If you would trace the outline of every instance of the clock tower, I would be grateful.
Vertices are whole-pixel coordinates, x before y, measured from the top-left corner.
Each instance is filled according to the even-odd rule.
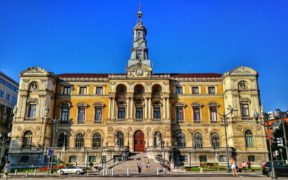
[[[129,58],[128,64],[128,68],[127,70],[128,76],[133,77],[146,77],[150,75],[151,75],[152,71],[151,64],[148,55],[147,41],[146,40],[147,30],[143,24],[142,18],[143,14],[140,8],[139,9],[137,13],[137,23],[133,30],[134,37],[133,38],[133,46],[130,59]]]

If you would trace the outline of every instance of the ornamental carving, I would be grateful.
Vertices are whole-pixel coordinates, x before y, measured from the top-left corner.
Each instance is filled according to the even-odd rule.
[[[259,131],[261,130],[261,126],[259,124],[257,127],[256,125],[256,130]]]
[[[108,130],[109,132],[113,132],[113,128],[111,127],[109,127]]]
[[[18,128],[17,126],[17,131],[19,131],[19,133],[22,129],[23,128],[19,126]]]
[[[91,133],[91,129],[89,129],[88,128],[87,133]]]
[[[237,127],[237,131],[241,131],[242,130],[242,126],[238,125]]]
[[[36,131],[40,131],[41,130],[40,126],[37,126],[36,129]]]

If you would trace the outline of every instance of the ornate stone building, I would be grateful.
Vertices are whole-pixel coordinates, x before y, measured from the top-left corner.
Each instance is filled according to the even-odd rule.
[[[120,155],[126,147],[132,152],[146,152],[153,157],[160,156],[179,165],[189,166],[200,161],[226,161],[224,124],[223,115],[228,113],[229,108],[233,107],[234,111],[227,116],[227,134],[228,146],[236,148],[239,161],[245,161],[249,160],[259,162],[267,159],[267,153],[264,129],[253,120],[253,113],[260,110],[260,99],[257,72],[249,67],[238,67],[223,74],[210,73],[174,74],[161,74],[153,73],[148,55],[146,36],[146,30],[142,21],[142,11],[137,11],[138,20],[134,29],[133,46],[126,73],[122,74],[55,74],[38,67],[31,67],[21,73],[16,116],[13,123],[12,140],[9,153],[13,165],[30,164],[41,164],[45,162],[48,148],[54,145],[55,156],[67,163],[87,164],[88,162],[101,163],[101,159],[107,161]]]

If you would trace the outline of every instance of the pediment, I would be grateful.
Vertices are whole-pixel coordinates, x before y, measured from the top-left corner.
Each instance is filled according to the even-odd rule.
[[[35,75],[45,75],[54,74],[49,72],[43,68],[39,67],[30,67],[20,73],[22,75],[20,76]]]
[[[247,75],[251,75],[256,76],[258,74],[257,71],[249,67],[245,66],[242,66],[235,68],[227,73],[229,74],[227,75],[232,75],[236,76],[240,75],[239,76]]]

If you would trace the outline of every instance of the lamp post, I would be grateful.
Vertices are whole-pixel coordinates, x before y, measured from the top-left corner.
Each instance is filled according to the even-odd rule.
[[[283,128],[284,142],[285,145],[284,145],[286,153],[286,163],[288,159],[288,157],[287,159],[288,155],[288,151],[287,140],[286,128],[284,120],[281,116],[281,112],[280,109],[276,109],[273,113],[273,115],[276,120],[280,120]]]
[[[277,176],[275,171],[274,162],[272,148],[272,144],[271,146],[272,142],[270,136],[269,139],[269,149],[271,161],[272,174],[271,178],[273,179],[277,179]],[[271,125],[263,123],[259,121],[259,113],[255,112],[254,115],[255,121],[256,119],[256,124],[260,124],[265,127],[267,128],[271,127]]]
[[[7,137],[3,136],[0,132],[0,137],[1,149],[1,153],[0,151],[1,155],[1,162],[0,160],[2,166],[3,161],[2,163],[3,154],[4,144],[9,141],[11,136],[11,132],[10,131],[7,135]]]
[[[230,104],[227,109],[228,111],[228,113],[226,114],[222,114],[218,113],[219,115],[223,117],[224,123],[225,133],[225,137],[226,153],[226,159],[227,173],[229,173],[229,155],[228,144],[227,129],[228,124],[227,119],[229,119],[229,117],[227,116],[232,115],[233,111],[235,111]]]

